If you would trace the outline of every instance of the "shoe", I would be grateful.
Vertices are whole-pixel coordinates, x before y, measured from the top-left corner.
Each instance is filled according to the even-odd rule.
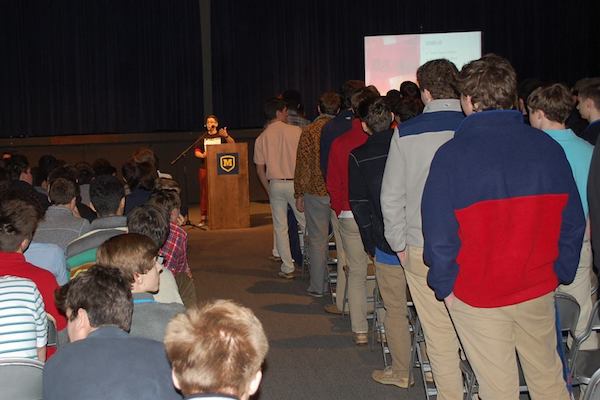
[[[282,272],[284,271],[279,271],[278,274],[279,277],[281,278],[290,280],[295,278],[295,276],[293,272],[288,273]]]
[[[368,344],[368,334],[366,333],[353,333],[353,340],[356,345],[364,345]]]
[[[410,382],[408,381],[408,377],[404,377],[399,373],[393,371],[391,367],[387,367],[383,370],[374,370],[372,373],[372,379],[379,383],[389,385],[394,385],[398,387],[406,389],[414,385],[414,379]]]
[[[315,291],[309,290],[306,291],[308,295],[317,298],[322,298],[324,295],[321,293]]]
[[[279,257],[277,257],[272,255],[267,258],[270,260],[276,262],[281,262],[281,258]]]
[[[324,311],[327,313],[333,314],[340,315],[343,313],[338,309],[336,304],[328,304],[324,306]]]

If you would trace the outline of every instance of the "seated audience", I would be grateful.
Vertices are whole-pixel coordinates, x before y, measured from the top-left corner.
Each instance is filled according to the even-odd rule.
[[[146,236],[134,233],[129,233],[110,238],[98,248],[97,259],[98,264],[119,269],[126,280],[130,282],[133,295],[134,310],[130,334],[136,336],[162,341],[164,337],[165,327],[171,318],[186,309],[179,303],[157,303],[151,294],[159,290],[159,276],[163,268],[163,258],[158,255],[158,249],[152,240]]]
[[[43,299],[34,282],[28,279],[11,276],[0,276],[0,358],[27,358],[36,359],[43,362],[46,360],[47,329],[47,319]]]
[[[43,243],[31,242],[24,254],[26,261],[38,267],[46,270],[52,273],[55,277],[59,285],[63,285],[69,281],[69,274],[66,262],[64,249],[57,245],[52,243]]]
[[[92,167],[89,163],[85,162],[80,162],[74,165],[78,173],[77,178],[77,182],[79,185],[81,201],[84,205],[90,206],[90,193],[89,195],[91,181],[94,179],[94,171]]]
[[[162,344],[149,339],[129,336],[127,332],[131,325],[133,306],[130,284],[117,269],[100,266],[95,266],[76,277],[58,291],[56,296],[58,304],[68,317],[68,333],[71,343],[61,347],[59,352],[45,365],[43,384],[43,399],[48,400],[140,399],[149,400],[181,399],[172,384],[169,364]]]
[[[18,197],[33,202],[40,212],[41,217],[49,206],[49,204],[47,196],[37,191],[33,186],[33,178],[30,165],[27,158],[25,156],[18,154],[14,154],[7,160],[6,169],[9,175],[11,182],[11,189],[18,194]]]
[[[98,177],[102,175],[111,175],[116,176],[117,172],[116,168],[110,164],[108,160],[102,158],[98,158],[92,163],[92,167],[94,171],[94,176]]]
[[[122,170],[123,177],[128,186],[130,192],[127,195],[125,199],[125,214],[127,214],[134,208],[143,204],[148,200],[155,185],[155,181],[158,177],[157,172],[153,164],[146,162],[140,163],[130,160],[123,165]]]
[[[38,159],[37,173],[34,177],[34,187],[39,191],[47,196],[48,190],[48,178],[51,171],[65,163],[57,160],[55,156],[47,154],[48,155],[43,155]]]
[[[197,301],[196,296],[195,286],[187,258],[187,232],[177,224],[180,216],[180,211],[181,202],[179,196],[175,190],[161,190],[153,192],[148,203],[167,211],[170,219],[169,226],[170,228],[168,237],[161,249],[161,254],[164,258],[164,267],[173,273],[179,289],[180,294],[184,303],[187,307],[195,305]]]
[[[39,219],[38,211],[34,205],[18,199],[10,199],[0,202],[0,276],[9,275],[32,280],[36,285],[43,299],[46,312],[55,319],[58,330],[62,330],[66,325],[66,319],[59,312],[55,304],[54,293],[58,286],[56,279],[51,273],[26,262],[22,253],[27,249]]]
[[[135,208],[129,214],[127,218],[128,231],[131,233],[138,233],[149,237],[155,244],[157,248],[162,248],[168,238],[170,226],[168,213],[164,210],[155,206],[146,204]],[[156,301],[163,303],[178,303],[183,304],[175,279],[171,271],[165,269],[160,275],[160,290],[154,297]]]
[[[57,178],[51,182],[48,196],[52,204],[46,212],[44,219],[40,222],[33,238],[33,241],[41,243],[53,243],[65,249],[69,243],[89,231],[90,225],[88,221],[78,215],[76,204],[77,191],[76,190],[76,184],[69,180],[64,178]]]
[[[262,376],[261,367],[268,350],[268,342],[262,325],[251,310],[228,300],[216,300],[198,309],[190,309],[184,314],[180,314],[169,323],[164,341],[167,354],[172,366],[172,375],[173,381],[187,399],[216,399],[229,400],[233,399],[246,400],[258,390]]]
[[[76,187],[76,207],[78,212],[81,217],[87,219],[91,223],[96,217],[95,213],[88,205],[84,204],[81,200],[79,185],[78,180],[78,171],[74,166],[70,165],[63,165],[59,167],[54,169],[49,173],[48,180],[49,187],[53,181],[58,178],[64,178],[74,183]]]

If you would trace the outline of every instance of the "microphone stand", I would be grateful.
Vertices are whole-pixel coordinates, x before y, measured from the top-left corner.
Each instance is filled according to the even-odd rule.
[[[171,166],[175,165],[179,160],[186,156],[189,151],[201,140],[198,138],[184,150],[174,159],[170,163]],[[189,206],[188,208],[188,216],[183,226],[185,227],[188,226],[199,229],[207,230],[208,227],[197,224],[192,223],[189,218]],[[187,197],[189,192],[188,188],[187,169],[186,163],[183,163],[183,167],[184,189]]]

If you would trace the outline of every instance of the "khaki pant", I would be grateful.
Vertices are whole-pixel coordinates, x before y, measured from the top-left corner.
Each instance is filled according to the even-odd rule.
[[[346,259],[342,241],[340,231],[339,222],[337,216],[332,209],[330,215],[330,220],[335,239],[336,247],[337,269],[336,298],[336,305],[339,311],[343,310],[344,295],[346,283],[346,277],[343,270],[343,266],[346,265]]]
[[[529,391],[532,400],[568,400],[569,396],[562,375],[562,364],[556,349],[557,343],[557,336],[555,324],[555,304],[552,292],[541,297],[514,305],[495,308],[479,308],[470,306],[455,297],[450,307],[450,312],[466,355],[478,380],[480,398],[487,400],[519,400],[519,385],[518,370],[515,349],[518,354]]]
[[[443,302],[436,299],[433,291],[427,284],[426,280],[428,269],[423,260],[423,248],[407,246],[407,261],[405,267],[406,280],[418,315],[421,322],[427,348],[427,354],[430,361],[433,375],[438,392],[437,400],[463,400],[463,393],[462,375],[460,370],[459,345],[458,339],[448,312]]]
[[[386,337],[392,360],[392,369],[397,373],[401,374],[402,378],[408,379],[410,367],[410,362],[411,340],[409,329],[407,312],[406,285],[405,273],[401,266],[395,266],[376,262],[376,276],[379,288],[384,304],[386,312],[385,313],[384,322]]]

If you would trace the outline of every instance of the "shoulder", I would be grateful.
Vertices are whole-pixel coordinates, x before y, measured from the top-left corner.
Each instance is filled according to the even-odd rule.
[[[445,131],[455,131],[466,116],[461,112],[455,111],[438,111],[434,112],[424,113],[405,122],[399,126],[399,136],[401,137],[420,134],[423,133]]]

